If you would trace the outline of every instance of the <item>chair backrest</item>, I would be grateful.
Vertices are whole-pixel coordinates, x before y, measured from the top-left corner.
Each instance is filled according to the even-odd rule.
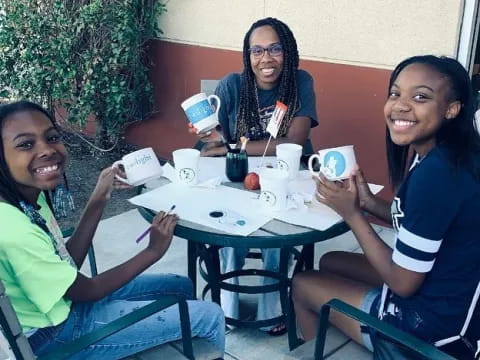
[[[4,336],[8,342],[11,351],[17,360],[32,360],[36,358],[31,348],[27,338],[22,332],[22,328],[18,320],[17,316],[9,299],[5,292],[5,288],[2,282],[0,280],[0,325]],[[3,350],[8,351],[8,348]]]
[[[200,87],[200,91],[204,93],[206,93],[207,96],[210,95],[214,94],[216,88],[219,82],[219,80],[201,80]]]
[[[96,260],[93,243],[92,243],[88,251],[88,256],[91,274],[92,278],[98,274],[97,271],[97,267]],[[72,227],[65,230],[62,230],[62,234],[65,240],[68,241],[68,238],[72,236],[76,228]]]

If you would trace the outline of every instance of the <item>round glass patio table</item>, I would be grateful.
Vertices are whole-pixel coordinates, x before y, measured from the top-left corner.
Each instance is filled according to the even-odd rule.
[[[220,289],[240,293],[255,294],[279,291],[282,314],[274,318],[263,320],[242,320],[226,317],[226,323],[234,326],[256,328],[276,325],[281,322],[286,322],[289,335],[289,342],[292,347],[297,335],[293,333],[294,325],[294,319],[289,309],[289,300],[288,291],[291,284],[291,279],[288,275],[289,259],[292,253],[296,261],[293,274],[299,271],[313,268],[314,246],[316,242],[324,241],[342,234],[350,230],[346,222],[340,222],[323,231],[316,230],[283,222],[278,220],[272,220],[248,236],[231,235],[203,225],[180,219],[175,229],[175,235],[188,241],[188,275],[193,283],[194,295],[196,295],[197,281],[197,259],[200,259],[200,273],[207,283],[202,293],[203,298],[209,290],[212,300],[220,305]],[[280,262],[278,272],[268,271],[261,269],[243,269],[224,273],[220,273],[219,249],[223,247],[262,249],[269,248],[280,248]],[[243,276],[267,276],[275,279],[279,282],[269,285],[238,285],[226,282],[230,278]],[[165,179],[157,180],[138,189],[140,194],[170,182]],[[148,208],[138,207],[139,212],[150,224],[156,213]],[[223,183],[223,185],[243,189],[243,183]],[[250,253],[246,257],[261,258],[261,253]],[[298,246],[302,247],[301,251],[297,250]]]

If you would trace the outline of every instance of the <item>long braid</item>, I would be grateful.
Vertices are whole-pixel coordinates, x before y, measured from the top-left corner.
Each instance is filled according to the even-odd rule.
[[[287,105],[287,111],[279,131],[280,136],[286,135],[294,115],[297,111],[299,106],[296,76],[299,63],[299,56],[296,41],[291,31],[287,25],[279,20],[274,18],[265,18],[254,23],[246,34],[244,39],[243,48],[243,57],[244,69],[242,75],[238,114],[237,112],[236,131],[235,136],[237,140],[246,133],[253,127],[259,127],[260,121],[257,88],[254,74],[251,68],[251,64],[249,51],[250,43],[250,36],[255,29],[262,26],[270,26],[276,31],[283,49],[283,66],[279,81],[278,100]]]

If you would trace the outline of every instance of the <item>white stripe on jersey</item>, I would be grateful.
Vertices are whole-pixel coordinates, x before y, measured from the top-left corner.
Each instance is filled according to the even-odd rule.
[[[409,231],[402,226],[401,226],[398,233],[398,238],[401,242],[410,247],[424,252],[433,253],[437,253],[442,243],[442,239],[436,240],[431,240],[417,235]]]
[[[403,254],[395,248],[392,256],[392,260],[399,266],[408,270],[421,273],[425,273],[430,271],[434,265],[435,259],[430,261],[424,261],[415,259],[407,256]]]

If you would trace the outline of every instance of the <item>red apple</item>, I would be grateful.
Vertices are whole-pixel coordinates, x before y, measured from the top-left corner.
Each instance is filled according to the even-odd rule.
[[[244,187],[249,190],[255,190],[260,189],[259,177],[257,173],[253,172],[251,172],[247,174],[244,180]]]

